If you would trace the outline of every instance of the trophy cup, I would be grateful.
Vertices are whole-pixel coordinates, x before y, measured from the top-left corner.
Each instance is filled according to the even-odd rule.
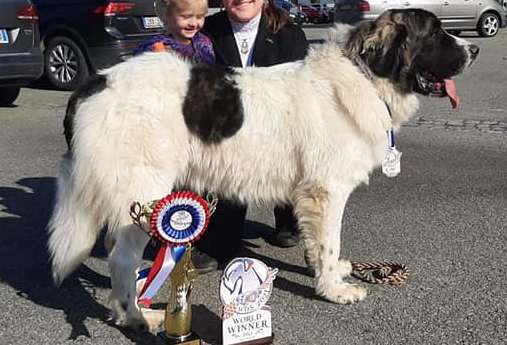
[[[165,313],[164,326],[165,330],[158,335],[168,344],[191,345],[202,345],[201,339],[191,330],[191,320],[192,316],[190,298],[192,285],[198,274],[191,262],[192,243],[198,240],[206,230],[210,216],[216,207],[216,199],[209,203],[195,193],[189,192],[174,192],[162,199],[142,205],[138,203],[132,204],[130,213],[135,224],[155,238],[161,241],[162,245],[138,298],[138,304],[149,308],[154,295],[158,291],[169,274],[171,281],[169,298]]]
[[[267,304],[272,292],[272,286],[278,270],[269,268],[260,260],[249,258],[236,258],[230,262],[225,269],[221,280],[220,291],[220,297],[224,307],[222,332],[224,345],[240,344],[251,345],[271,344],[273,340],[271,321],[271,307]]]

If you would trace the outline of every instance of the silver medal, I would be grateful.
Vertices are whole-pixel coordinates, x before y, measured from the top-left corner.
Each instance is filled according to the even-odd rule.
[[[382,173],[388,177],[396,177],[400,173],[401,169],[401,157],[402,153],[397,150],[396,147],[390,147],[386,149],[384,158],[382,164]]]
[[[241,43],[241,47],[240,47],[242,55],[243,54],[247,54],[249,51],[249,47],[246,39],[243,39]]]

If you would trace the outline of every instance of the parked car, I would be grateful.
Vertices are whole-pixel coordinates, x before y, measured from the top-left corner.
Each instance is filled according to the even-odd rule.
[[[276,0],[275,3],[276,6],[288,12],[290,18],[292,22],[298,25],[301,25],[307,21],[307,18],[305,14],[293,3],[289,0]]]
[[[492,37],[496,35],[499,29],[506,26],[507,22],[507,14],[500,1],[494,0],[435,0],[433,1],[425,0],[336,0],[335,13],[335,21],[349,23],[355,23],[362,20],[374,20],[383,12],[389,9],[400,8],[422,8],[432,12],[441,19],[444,28],[458,34],[462,31],[466,31],[470,30],[477,31],[482,37]]]
[[[300,5],[300,11],[304,13],[306,17],[307,22],[316,24],[321,23],[325,23],[329,21],[329,18],[326,12],[318,9],[314,6],[306,5]]]
[[[322,2],[319,4],[312,4],[311,6],[318,10],[321,14],[321,22],[333,22],[334,18],[334,10],[335,6],[334,2],[332,3],[327,2],[327,3]]]
[[[36,10],[30,0],[2,0],[0,15],[0,106],[6,106],[12,104],[16,99],[20,91],[20,87],[29,83],[39,78],[43,70],[43,61],[40,43],[38,25],[38,18]]]
[[[90,73],[113,65],[130,57],[134,48],[150,36],[162,32],[162,23],[156,15],[153,0],[130,0],[126,1],[90,0],[33,0],[39,13],[41,37],[44,43],[44,75],[55,88],[66,90],[73,90],[83,82]]]

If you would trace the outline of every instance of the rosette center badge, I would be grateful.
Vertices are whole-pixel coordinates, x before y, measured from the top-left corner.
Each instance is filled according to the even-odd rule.
[[[272,344],[271,307],[267,304],[272,292],[273,282],[279,270],[270,268],[261,261],[251,258],[236,258],[228,264],[223,273],[220,286],[220,295],[223,306],[223,345],[241,344],[253,341],[257,344]]]
[[[160,200],[155,206],[150,218],[151,228],[152,234],[158,238],[164,243],[174,246],[188,245],[196,241],[204,232],[209,221],[209,212],[207,203],[201,198],[190,192],[183,192],[179,193],[174,193]]]

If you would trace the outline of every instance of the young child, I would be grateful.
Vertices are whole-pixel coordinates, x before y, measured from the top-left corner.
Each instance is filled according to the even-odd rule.
[[[149,51],[159,51],[172,50],[191,60],[208,64],[214,64],[215,60],[212,43],[210,39],[201,32],[208,9],[208,0],[156,0],[156,5],[157,11],[164,24],[166,33],[154,36],[137,47],[134,51],[134,55]]]

